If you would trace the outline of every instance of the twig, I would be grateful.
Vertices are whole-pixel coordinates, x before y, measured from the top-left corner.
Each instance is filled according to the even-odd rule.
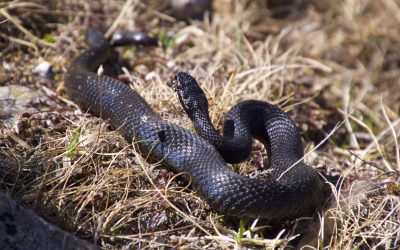
[[[21,25],[21,21],[17,18],[10,15],[6,10],[7,9],[0,9],[0,14],[1,14],[7,19],[13,23],[16,27],[30,39],[31,39],[33,43],[36,43],[41,46],[50,47],[55,49],[56,47],[54,44],[47,42],[41,39],[34,35],[24,27]]]
[[[35,52],[36,55],[38,55],[39,51],[38,47],[33,43],[20,39],[16,38],[9,36],[11,37],[7,37],[10,41],[27,47],[32,48]]]
[[[396,157],[397,168],[400,172],[400,157],[399,146],[398,144],[396,131],[394,129],[393,125],[388,116],[385,110],[385,109],[382,98],[381,99],[381,107],[384,117],[388,124],[392,134],[394,141],[395,145]]]
[[[30,150],[33,148],[23,140],[16,135],[16,134],[11,131],[7,131],[6,135],[17,143],[24,148],[28,150]]]
[[[343,108],[346,117],[348,116],[348,112],[350,104],[350,86],[351,77],[345,84],[343,92],[344,92],[343,99]],[[350,123],[349,119],[346,119],[344,125],[349,135],[349,143],[353,148],[360,149],[360,147],[356,137],[354,134],[352,127]]]
[[[129,11],[134,8],[134,6],[133,4],[135,0],[127,0],[123,6],[119,14],[115,20],[106,32],[104,36],[107,38],[111,36],[111,35],[117,28],[122,21],[125,15]],[[135,4],[135,5],[137,4],[137,0]]]
[[[371,145],[374,145],[376,146],[376,150],[377,149],[379,154],[383,157],[383,153],[378,140],[376,136],[374,135],[372,130],[363,122],[357,118],[353,116],[349,116],[349,118],[365,129],[371,137],[372,139],[370,146],[366,147],[366,149],[362,150],[362,155],[357,157],[355,165],[358,165],[363,161],[366,154],[369,150]],[[388,162],[383,158],[383,160],[384,163],[387,169],[387,170],[392,171],[394,171],[393,170]],[[338,110],[338,111],[345,115],[345,112],[339,109]]]

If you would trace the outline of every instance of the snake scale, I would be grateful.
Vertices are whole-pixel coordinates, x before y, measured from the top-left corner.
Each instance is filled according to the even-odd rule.
[[[323,184],[317,172],[301,160],[303,153],[302,141],[296,126],[286,113],[279,108],[266,102],[251,100],[240,102],[227,113],[224,129],[224,136],[220,136],[209,121],[208,110],[195,111],[197,107],[207,107],[207,101],[194,78],[185,73],[177,73],[173,82],[183,107],[193,121],[199,135],[177,125],[162,120],[139,94],[128,86],[111,77],[94,73],[100,65],[106,62],[113,51],[113,46],[104,38],[75,58],[66,73],[64,84],[66,92],[75,103],[108,121],[128,142],[134,141],[142,155],[156,161],[162,161],[163,165],[171,168],[176,172],[185,172],[190,176],[193,187],[211,207],[223,214],[241,217],[260,218],[273,222],[281,222],[285,220],[311,215],[321,208]],[[239,162],[246,158],[251,150],[252,136],[265,143],[267,149],[270,168],[269,175],[261,180],[237,174],[228,167],[226,161]],[[145,37],[137,36],[139,43]]]

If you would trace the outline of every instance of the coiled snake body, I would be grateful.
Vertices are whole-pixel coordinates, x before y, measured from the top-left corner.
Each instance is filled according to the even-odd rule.
[[[244,217],[264,218],[270,221],[278,222],[312,214],[322,206],[322,184],[317,172],[301,161],[296,163],[303,155],[302,143],[296,127],[290,118],[279,108],[265,102],[251,100],[240,103],[233,107],[227,116],[224,131],[224,138],[219,135],[209,122],[207,111],[196,111],[191,109],[204,104],[204,97],[192,97],[192,94],[198,94],[198,85],[192,77],[184,73],[178,73],[173,80],[174,85],[184,109],[188,113],[200,135],[207,137],[211,142],[181,127],[162,120],[139,94],[126,85],[108,76],[99,76],[93,72],[108,59],[113,47],[104,39],[95,46],[84,52],[73,61],[65,76],[65,88],[67,93],[74,102],[107,120],[129,142],[136,141],[142,155],[162,162],[177,172],[187,172],[191,178],[193,186],[212,207],[223,214]],[[267,179],[254,179],[237,174],[227,167],[222,155],[230,162],[238,162],[249,156],[252,139],[251,134],[266,144],[271,170]],[[215,149],[220,149],[221,154]]]

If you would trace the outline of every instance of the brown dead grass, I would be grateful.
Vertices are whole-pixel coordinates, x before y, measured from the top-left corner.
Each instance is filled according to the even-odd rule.
[[[268,248],[282,248],[296,241],[296,226],[290,226],[275,237],[257,228],[265,225],[259,223],[252,227],[253,221],[245,221],[245,235],[238,237],[239,220],[218,215],[204,203],[180,176],[167,171],[158,164],[149,164],[126,142],[100,119],[87,114],[63,99],[58,87],[71,59],[84,48],[83,33],[88,24],[108,27],[150,31],[156,35],[167,34],[162,47],[149,49],[124,49],[120,51],[134,68],[123,75],[163,118],[191,129],[190,123],[183,113],[168,82],[177,70],[188,71],[199,80],[209,99],[212,121],[219,126],[227,109],[240,100],[249,99],[267,100],[282,106],[298,124],[306,143],[306,160],[321,171],[342,176],[342,184],[335,193],[336,201],[320,220],[321,231],[316,221],[303,237],[302,244],[310,244],[315,248],[330,247],[334,249],[362,249],[377,248],[396,249],[400,244],[400,167],[398,146],[400,98],[400,29],[400,2],[392,0],[320,2],[298,7],[285,19],[273,19],[260,1],[215,1],[214,17],[188,23],[178,22],[163,13],[167,7],[154,1],[95,1],[90,5],[82,1],[37,1],[33,2],[13,1],[0,4],[0,43],[2,59],[9,67],[0,70],[7,77],[0,77],[1,85],[19,84],[47,90],[43,100],[33,104],[39,112],[22,116],[14,126],[3,124],[0,139],[0,153],[16,164],[1,164],[2,187],[46,218],[63,228],[106,249],[117,248],[234,248],[241,246]],[[42,59],[51,62],[56,73],[55,81],[44,81],[32,76],[31,71]],[[79,143],[72,157],[68,157],[66,147],[80,128]],[[243,172],[261,171],[255,159],[236,168]],[[263,154],[256,150],[254,154],[258,162]]]

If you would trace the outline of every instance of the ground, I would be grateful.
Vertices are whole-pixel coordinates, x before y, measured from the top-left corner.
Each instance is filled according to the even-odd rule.
[[[12,86],[22,92],[32,91],[34,98],[24,104],[24,109],[12,120],[10,99],[1,99],[0,159],[8,164],[0,164],[1,188],[49,221],[81,238],[105,249],[120,248],[234,248],[239,246],[254,248],[281,248],[303,244],[336,249],[397,249],[400,245],[400,161],[398,141],[400,130],[400,1],[382,0],[313,1],[290,5],[288,13],[278,14],[265,6],[263,1],[236,1],[214,0],[212,14],[205,14],[203,20],[177,21],[163,1],[107,0],[86,1],[80,0],[36,1],[7,1],[0,3],[0,86]],[[119,77],[139,92],[162,118],[193,130],[169,84],[176,71],[187,71],[197,78],[208,96],[212,120],[220,129],[224,113],[238,101],[248,99],[265,100],[281,106],[296,122],[304,139],[305,161],[322,173],[341,178],[338,187],[332,187],[334,195],[321,216],[313,221],[300,237],[296,230],[297,222],[289,222],[277,232],[268,232],[262,223],[223,216],[212,210],[181,177],[157,164],[149,164],[116,132],[111,130],[107,123],[74,105],[63,91],[63,76],[72,59],[85,48],[84,31],[89,27],[100,27],[110,36],[117,28],[149,32],[160,40],[157,48],[122,48],[119,52],[127,63]],[[255,143],[251,160],[232,168],[243,174],[255,174],[262,171],[264,151]],[[53,74],[42,75],[32,72],[45,61],[51,63]]]

